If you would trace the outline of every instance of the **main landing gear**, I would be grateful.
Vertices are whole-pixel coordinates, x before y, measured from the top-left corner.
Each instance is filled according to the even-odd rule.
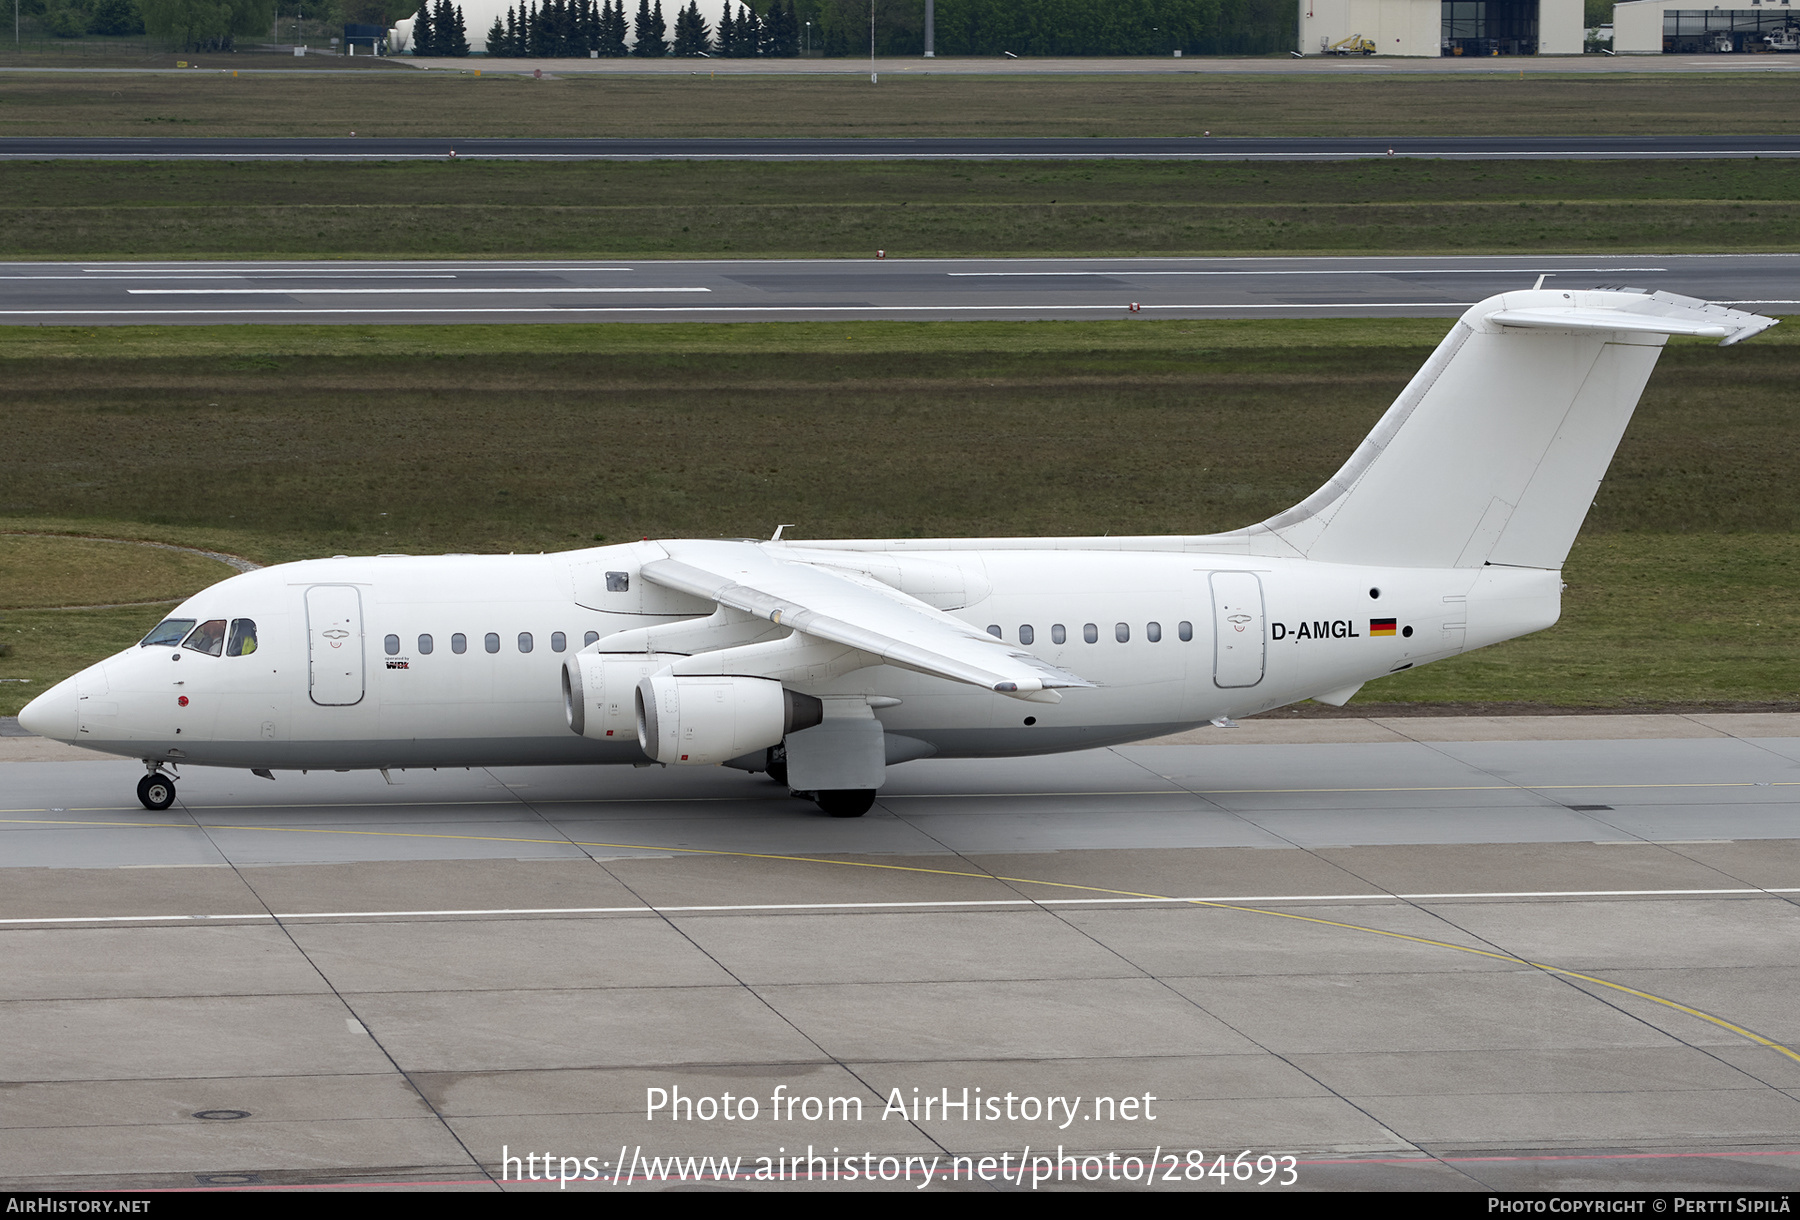
[[[863,816],[873,805],[877,792],[872,789],[822,791],[811,795],[821,810],[831,817],[850,818]]]
[[[154,811],[166,810],[173,804],[176,796],[176,790],[173,778],[159,771],[152,771],[140,780],[136,790],[138,798],[145,808]]]
[[[832,817],[851,818],[863,816],[873,805],[876,795],[874,789],[858,789],[811,792],[796,792],[792,795],[815,801],[822,812]],[[772,781],[785,786],[788,781],[787,757],[785,744],[779,744],[768,749],[765,769]]]

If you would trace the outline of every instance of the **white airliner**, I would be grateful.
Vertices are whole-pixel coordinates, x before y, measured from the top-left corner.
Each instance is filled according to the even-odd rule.
[[[1560,569],[1668,335],[1706,336],[1735,344],[1775,320],[1661,292],[1538,290],[1501,294],[1470,308],[1344,466],[1303,503],[1248,529],[1208,536],[799,541],[649,541],[549,555],[334,558],[287,564],[237,576],[191,597],[137,646],[82,671],[31,702],[19,719],[33,733],[146,762],[138,798],[152,810],[171,805],[177,764],[272,770],[629,763],[763,770],[837,817],[865,813],[891,765],[918,758],[1024,756],[1128,742],[1313,698],[1342,706],[1365,681],[1548,627],[1560,616]]]

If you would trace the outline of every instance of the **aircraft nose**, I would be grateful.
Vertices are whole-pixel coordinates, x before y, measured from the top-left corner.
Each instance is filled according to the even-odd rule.
[[[75,678],[70,678],[59,683],[26,705],[19,715],[20,726],[27,731],[43,737],[72,743],[78,738],[78,693]]]

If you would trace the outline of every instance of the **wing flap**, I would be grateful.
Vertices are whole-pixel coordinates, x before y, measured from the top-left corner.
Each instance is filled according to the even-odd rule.
[[[857,649],[892,665],[1035,701],[1055,701],[1055,689],[1094,685],[1003,642],[927,604],[859,573],[830,568],[815,562],[799,563],[774,559],[753,543],[672,543],[666,544],[672,558],[644,563],[642,577],[657,584],[711,600],[802,633]]]

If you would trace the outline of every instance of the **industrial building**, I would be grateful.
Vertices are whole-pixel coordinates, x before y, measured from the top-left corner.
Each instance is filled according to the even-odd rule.
[[[1741,0],[1737,6],[1700,6],[1692,0],[1634,0],[1614,6],[1614,39],[1612,48],[1615,54],[1689,54],[1720,53],[1739,54],[1800,52],[1800,5],[1793,0]]]
[[[1583,0],[1299,0],[1299,53],[1303,55],[1340,54],[1428,57],[1460,56],[1575,55],[1583,53]],[[1663,0],[1639,0],[1643,3],[1659,3]]]

